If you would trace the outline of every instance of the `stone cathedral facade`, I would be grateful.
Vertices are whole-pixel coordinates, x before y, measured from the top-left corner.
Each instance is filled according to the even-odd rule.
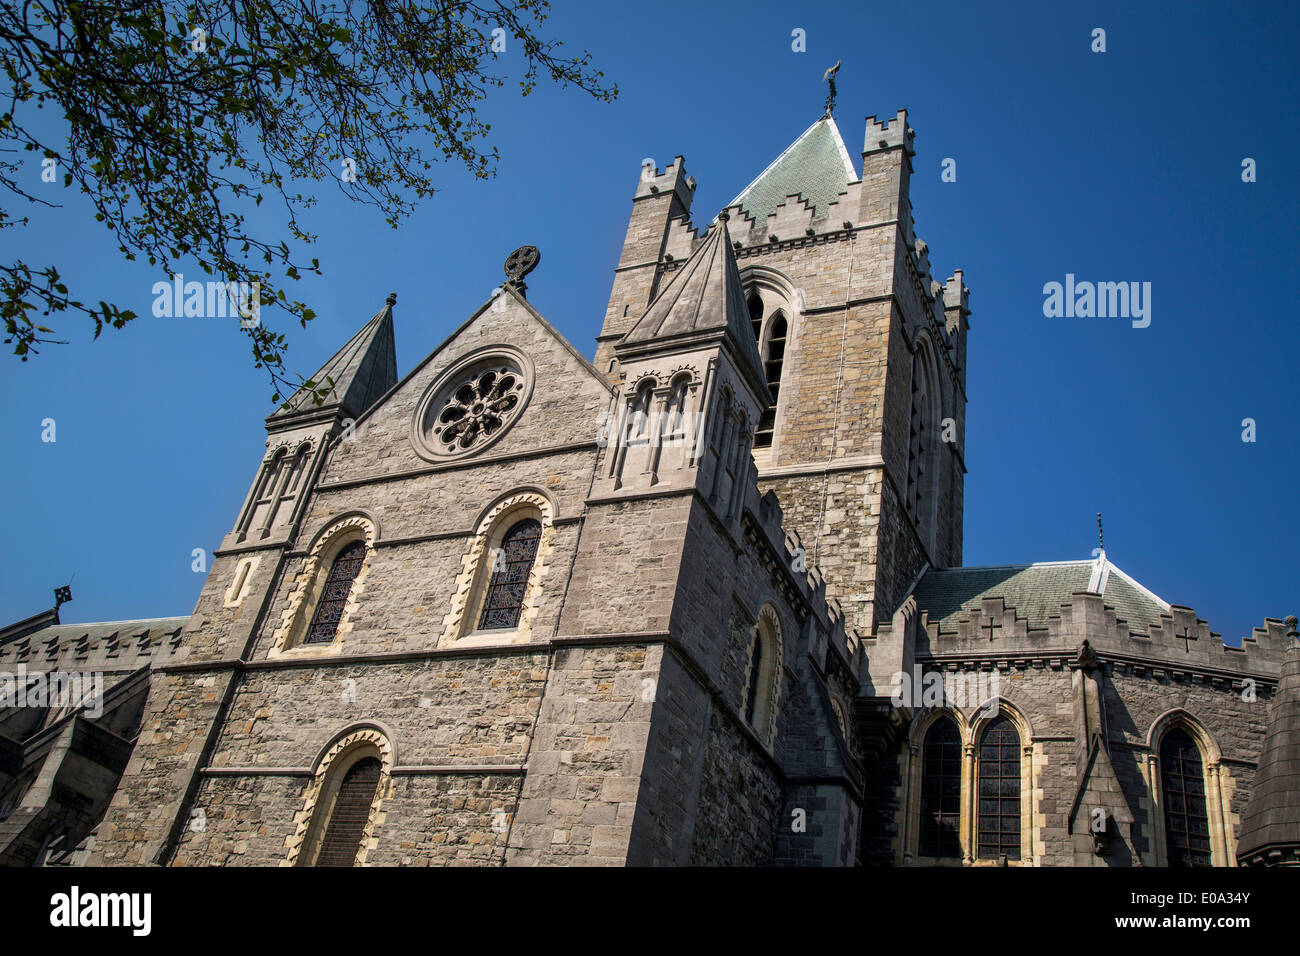
[[[1237,647],[1227,646],[1194,611],[1153,594],[1106,558],[964,568],[962,530],[969,291],[960,270],[939,280],[915,231],[909,193],[915,136],[903,111],[883,122],[871,116],[856,159],[828,112],[717,214],[695,215],[685,161],[642,169],[594,361],[561,336],[525,292],[537,250],[524,246],[507,261],[507,282],[430,355],[400,378],[395,355],[395,296],[313,378],[335,384],[323,405],[301,394],[266,420],[267,446],[190,618],[60,626],[56,609],[0,631],[0,668],[100,668],[116,676],[102,710],[0,710],[0,863],[124,865],[1250,865],[1300,862],[1300,658],[1293,621],[1268,619]]]

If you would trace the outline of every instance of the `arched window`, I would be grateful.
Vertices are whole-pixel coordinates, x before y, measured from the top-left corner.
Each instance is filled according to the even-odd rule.
[[[745,719],[751,726],[754,724],[755,710],[757,703],[760,680],[760,673],[763,662],[762,658],[763,644],[761,636],[756,632],[752,648],[749,666],[749,680],[746,690]]]
[[[1182,727],[1174,727],[1163,737],[1160,748],[1160,769],[1168,865],[1172,867],[1207,867],[1212,865],[1212,859],[1202,759],[1195,741]]]
[[[763,305],[761,297],[755,292],[751,292],[747,301],[747,305],[756,341],[761,344],[761,335],[763,312]]]
[[[789,333],[789,323],[784,310],[775,305],[783,299],[774,298],[776,294],[766,287],[750,289],[746,302],[757,345],[763,362],[765,379],[771,394],[772,403],[761,415],[754,436],[754,448],[768,447],[772,445],[775,420],[786,346]],[[763,332],[766,325],[766,338]]]
[[[682,376],[674,383],[669,396],[663,429],[664,444],[670,444],[678,442],[685,438],[685,405],[689,379]]]
[[[376,756],[366,756],[353,763],[344,774],[330,809],[329,821],[324,831],[314,866],[354,866],[358,855],[381,775],[382,763]]]
[[[914,360],[911,388],[910,426],[909,435],[909,460],[907,480],[907,508],[915,517],[921,513],[922,483],[926,476],[925,457],[931,437],[926,422],[928,407],[928,379],[919,350]]]
[[[764,363],[766,380],[772,401],[761,417],[755,433],[755,447],[769,447],[772,443],[776,411],[780,388],[788,327],[787,319],[782,312],[777,312],[771,324],[764,356]]]
[[[366,544],[362,541],[353,541],[343,547],[336,556],[330,570],[303,643],[307,644],[328,643],[334,640],[353,584],[360,570],[366,554]]]
[[[940,717],[930,726],[924,741],[922,761],[919,842],[918,854],[924,857],[945,858],[959,858],[961,854],[959,831],[961,808],[961,742],[957,725],[949,717]]]
[[[744,691],[743,718],[765,743],[771,743],[775,704],[778,696],[781,664],[781,635],[780,620],[774,608],[770,604],[763,606],[758,622],[752,629],[753,639],[751,643]]]
[[[981,859],[996,859],[1004,855],[1010,860],[1019,860],[1021,856],[1021,774],[1020,737],[1012,721],[1004,715],[1000,715],[988,724],[981,737],[978,760],[978,854]]]
[[[478,628],[482,630],[513,629],[518,625],[522,607],[541,536],[541,523],[533,518],[527,518],[514,524],[505,534],[496,557],[485,594]]]
[[[649,441],[649,422],[652,405],[654,384],[648,380],[638,388],[629,417],[629,435],[628,444],[643,444]]]

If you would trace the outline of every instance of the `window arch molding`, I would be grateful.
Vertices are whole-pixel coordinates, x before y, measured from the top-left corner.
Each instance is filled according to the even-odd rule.
[[[1161,747],[1167,735],[1174,730],[1182,730],[1191,738],[1200,754],[1212,866],[1235,866],[1236,838],[1232,831],[1235,820],[1227,798],[1235,787],[1235,782],[1222,762],[1222,752],[1207,728],[1191,713],[1181,708],[1174,708],[1163,713],[1153,721],[1146,738],[1147,750],[1145,772],[1151,811],[1148,815],[1152,836],[1148,843],[1150,858],[1149,865],[1166,866],[1168,858],[1168,839],[1165,816],[1165,797],[1162,780]]]
[[[961,743],[961,785],[959,838],[962,858],[948,861],[949,865],[992,865],[998,861],[978,859],[978,829],[977,796],[979,773],[979,746],[989,725],[999,717],[1008,718],[1020,738],[1020,816],[1021,854],[1018,860],[1007,860],[1014,865],[1033,865],[1035,858],[1035,830],[1033,826],[1035,758],[1032,726],[1024,711],[1003,697],[997,696],[986,700],[967,717],[961,708],[950,706],[924,708],[912,722],[906,739],[907,763],[903,781],[904,794],[900,806],[898,863],[909,865],[919,860],[924,745],[930,730],[939,719],[948,718],[956,724]],[[928,856],[924,861],[928,865],[937,862]]]
[[[540,488],[526,487],[506,494],[487,507],[475,523],[474,535],[462,560],[462,570],[456,581],[452,607],[444,619],[444,627],[439,646],[529,641],[544,589],[544,580],[549,570],[557,509],[551,497]],[[522,601],[516,628],[478,631],[477,625],[493,569],[494,555],[506,534],[519,522],[530,517],[540,523],[540,536]]]
[[[368,852],[374,845],[373,831],[384,819],[382,804],[391,794],[391,774],[397,760],[392,731],[379,722],[368,721],[353,725],[336,735],[319,753],[313,765],[313,775],[304,792],[302,809],[294,816],[295,830],[286,840],[288,854],[282,866],[312,866],[319,852],[322,838],[330,820],[339,788],[348,770],[358,762],[371,756],[380,762],[379,778],[366,822],[362,831],[355,865],[364,866]]]
[[[908,392],[909,404],[909,436],[907,452],[906,508],[915,520],[922,543],[933,558],[936,543],[939,467],[941,462],[941,425],[945,416],[943,392],[934,343],[928,330],[922,328],[914,339]]]
[[[761,606],[756,622],[750,627],[741,716],[768,749],[773,745],[775,727],[781,701],[781,679],[784,668],[783,625],[775,607],[770,601]]]
[[[282,615],[280,625],[273,634],[273,646],[267,658],[286,656],[327,656],[337,653],[346,634],[352,630],[352,616],[368,575],[379,534],[378,524],[370,515],[360,512],[352,512],[333,520],[318,533],[309,549],[302,568],[295,578],[288,605]],[[365,554],[359,570],[351,584],[344,608],[332,641],[318,644],[304,644],[303,639],[323,594],[325,584],[335,559],[346,547],[358,542],[365,545]]]
[[[794,352],[802,314],[803,294],[789,279],[777,270],[764,266],[751,266],[740,272],[747,309],[752,310],[752,302],[757,296],[761,315],[756,319],[750,314],[756,330],[756,346],[764,367],[761,371],[774,393],[774,406],[762,410],[756,433],[756,447],[763,448],[776,446],[782,430],[781,399],[781,383],[786,380],[788,360]],[[784,324],[778,349],[774,344],[774,328],[779,322]]]
[[[900,803],[901,819],[899,823],[899,862],[907,865],[919,859],[924,745],[930,730],[942,719],[949,719],[955,724],[962,745],[963,759],[962,790],[963,798],[968,789],[965,777],[965,758],[970,746],[971,729],[968,721],[960,709],[953,707],[929,707],[921,710],[911,723],[907,738],[907,771],[904,779],[905,793]],[[965,826],[958,827],[964,855],[969,844],[965,842]],[[961,860],[952,860],[954,866]]]
[[[1005,717],[1011,724],[1019,738],[1019,767],[1020,853],[1018,859],[1010,862],[1032,864],[1035,858],[1033,817],[1034,811],[1034,780],[1035,766],[1032,724],[1023,711],[999,695],[984,701],[976,711],[970,725],[970,787],[963,790],[963,828],[967,835],[968,855],[976,862],[987,864],[995,861],[979,860],[979,828],[978,785],[981,769],[981,747],[985,733],[994,722]]]
[[[241,542],[252,536],[261,539],[269,536],[273,528],[284,525],[286,519],[301,498],[314,446],[310,438],[296,442],[281,441],[269,449],[263,460],[256,480],[247,498],[234,532],[236,542]]]

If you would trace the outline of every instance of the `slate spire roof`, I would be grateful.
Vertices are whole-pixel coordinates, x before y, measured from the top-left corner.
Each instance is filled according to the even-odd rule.
[[[300,389],[289,400],[287,408],[279,408],[266,421],[277,424],[305,415],[341,411],[354,418],[359,417],[398,382],[392,312],[396,299],[395,294],[389,296],[385,306],[365,325],[322,367],[309,379],[322,389],[332,380],[332,393],[325,397],[322,405],[315,405],[311,389]]]
[[[1102,595],[1106,604],[1114,609],[1118,618],[1126,622],[1131,632],[1146,636],[1148,626],[1160,624],[1162,615],[1169,614],[1170,605],[1113,564],[1102,552],[1097,559],[986,567],[968,567],[927,570],[914,589],[918,609],[927,611],[929,623],[940,625],[941,631],[954,631],[959,620],[978,614],[984,597],[1000,597],[1033,627],[1043,627],[1078,590]]]
[[[1238,860],[1245,865],[1300,864],[1300,756],[1300,642],[1296,641],[1296,617],[1287,618],[1290,645],[1284,658],[1254,781],[1252,798],[1242,820],[1237,852]]]
[[[759,223],[763,223],[789,195],[798,194],[814,208],[814,219],[827,215],[831,203],[859,177],[833,118],[825,115],[809,127],[726,207],[740,206]]]
[[[658,350],[678,350],[721,337],[728,343],[743,373],[750,377],[760,398],[769,401],[760,358],[724,213],[720,215],[707,237],[651,303],[646,312],[618,343],[616,351],[646,353]]]

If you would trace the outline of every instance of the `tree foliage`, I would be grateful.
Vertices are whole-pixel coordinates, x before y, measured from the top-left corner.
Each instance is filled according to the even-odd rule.
[[[550,8],[544,0],[505,2],[329,2],[325,0],[31,0],[0,5],[0,63],[12,89],[0,106],[0,229],[27,224],[32,210],[54,205],[38,190],[40,159],[54,159],[59,183],[85,193],[127,260],[144,259],[169,279],[185,259],[222,283],[261,283],[261,316],[270,309],[306,325],[315,313],[285,293],[285,281],[321,267],[302,253],[315,239],[302,216],[316,201],[313,186],[331,181],[351,199],[375,207],[393,227],[435,189],[430,172],[437,163],[461,164],[480,179],[494,175],[497,156],[478,108],[490,90],[506,83],[495,71],[503,43],[522,51],[525,67],[518,83],[524,96],[546,79],[607,101],[618,94],[591,65],[590,55],[565,56],[559,42],[538,36]],[[89,304],[69,291],[56,265],[35,266],[20,259],[0,262],[0,312],[12,350],[25,361],[53,337],[54,314],[82,313],[98,335],[106,324],[119,329],[136,315],[111,303]],[[285,339],[265,319],[247,330],[256,367],[268,369],[278,400],[293,389],[284,372]],[[265,203],[279,203],[285,228],[272,236],[249,225],[249,212]]]

